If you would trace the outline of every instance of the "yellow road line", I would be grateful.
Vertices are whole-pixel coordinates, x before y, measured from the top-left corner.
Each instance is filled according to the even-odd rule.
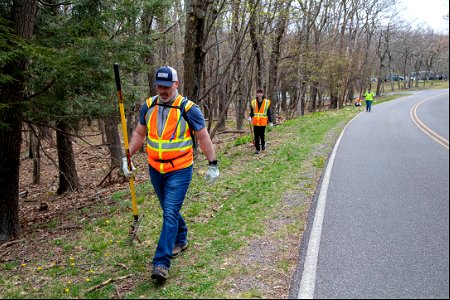
[[[420,105],[429,100],[435,98],[439,96],[443,96],[441,95],[443,94],[435,96],[428,98],[414,105],[410,112],[411,118],[418,128],[438,143],[445,147],[448,151],[449,147],[449,141],[432,130],[422,122],[419,118],[417,114],[417,110]]]

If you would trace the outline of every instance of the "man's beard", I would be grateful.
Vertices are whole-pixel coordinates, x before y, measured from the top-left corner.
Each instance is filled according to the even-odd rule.
[[[159,96],[163,103],[164,102],[169,102],[172,97],[168,94],[162,94],[164,95],[159,95]]]

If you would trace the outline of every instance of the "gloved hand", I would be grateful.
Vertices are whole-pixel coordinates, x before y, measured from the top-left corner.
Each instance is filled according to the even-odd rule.
[[[127,178],[134,177],[135,170],[136,170],[132,162],[131,163],[131,172],[129,169],[128,164],[127,157],[123,157],[122,160],[122,169],[124,174]]]
[[[253,118],[249,117],[246,119],[250,122],[253,120],[251,119]]]
[[[272,127],[275,125],[273,123],[269,123],[269,126]]]
[[[218,177],[220,173],[218,167],[217,163],[216,165],[209,165],[205,176],[205,180],[209,182],[210,183],[214,182]]]

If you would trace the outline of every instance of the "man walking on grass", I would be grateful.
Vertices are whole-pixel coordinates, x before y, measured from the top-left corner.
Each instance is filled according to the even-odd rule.
[[[273,127],[273,119],[271,107],[271,101],[264,98],[264,92],[262,89],[258,89],[256,93],[256,99],[251,100],[251,109],[249,119],[253,123],[255,146],[255,154],[259,154],[261,150],[264,151],[265,149],[265,130],[268,123],[270,127]]]
[[[180,211],[193,174],[193,156],[194,134],[209,163],[205,178],[212,183],[220,174],[215,151],[208,132],[205,126],[205,121],[202,113],[198,106],[178,93],[179,83],[176,70],[168,66],[163,66],[156,71],[154,84],[158,95],[147,99],[142,106],[140,112],[140,120],[131,138],[129,145],[130,156],[136,153],[146,139],[150,180],[157,195],[163,212],[163,222],[159,240],[153,260],[153,267],[151,278],[164,282],[168,277],[168,272],[170,268],[170,259],[176,257],[188,247],[188,229]],[[126,157],[123,157],[123,170],[126,177],[134,176],[135,167],[130,173]]]

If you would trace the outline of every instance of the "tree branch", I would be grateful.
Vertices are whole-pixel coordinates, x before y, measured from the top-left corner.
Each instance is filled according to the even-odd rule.
[[[28,95],[29,100],[30,99],[43,94],[52,87],[55,81],[54,79],[45,87],[44,88],[44,89],[34,94]]]
[[[123,280],[131,277],[133,275],[129,274],[131,275],[128,275],[116,278],[115,279],[111,278],[91,288],[86,291],[88,293],[95,290],[99,289],[109,284],[110,283],[115,282],[119,280]]]

